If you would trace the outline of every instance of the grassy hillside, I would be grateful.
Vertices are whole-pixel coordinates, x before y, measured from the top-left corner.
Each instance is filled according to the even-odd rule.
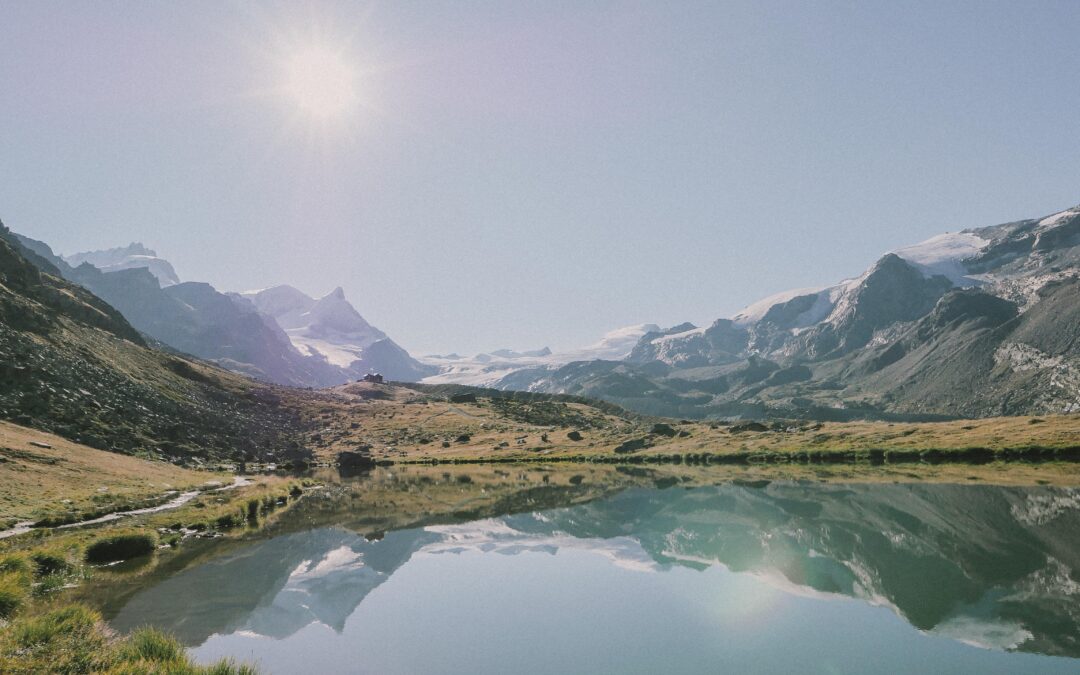
[[[0,419],[48,431],[90,447],[193,464],[223,458],[277,458],[300,451],[292,441],[297,424],[295,413],[280,406],[277,390],[192,359],[184,358],[148,347],[142,337],[112,308],[82,288],[48,272],[50,264],[24,248],[0,224]]]
[[[98,450],[66,440],[58,436],[0,421],[0,485],[18,487],[0,491],[0,530],[17,522],[60,518],[68,514],[84,514],[138,507],[159,500],[169,491],[183,491],[205,485],[209,481],[222,478],[206,472],[193,471],[162,462],[155,462]]]

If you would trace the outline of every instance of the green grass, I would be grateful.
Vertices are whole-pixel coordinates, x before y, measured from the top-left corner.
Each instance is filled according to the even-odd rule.
[[[154,551],[158,541],[156,535],[148,532],[135,532],[131,533],[118,534],[100,539],[88,546],[85,553],[85,560],[92,564],[101,564],[125,560],[148,554]]]
[[[205,667],[193,664],[178,641],[156,630],[140,630],[125,638],[114,635],[97,614],[82,605],[73,605],[65,590],[94,578],[93,565],[129,559],[156,551],[160,530],[165,544],[180,548],[189,534],[180,529],[195,516],[200,530],[212,529],[219,519],[237,531],[230,536],[242,536],[252,528],[269,524],[278,512],[294,504],[308,482],[299,484],[278,478],[264,478],[256,485],[227,492],[207,494],[175,511],[135,517],[118,526],[109,524],[100,529],[41,529],[0,542],[0,673],[104,673],[108,675],[161,673],[184,675],[250,675],[254,669],[224,661]],[[258,513],[258,522],[249,522],[246,517],[252,508]],[[151,567],[170,552],[147,559]]]
[[[6,619],[11,617],[24,607],[29,597],[31,584],[30,574],[18,572],[2,572],[0,576],[0,619]]]
[[[12,553],[0,557],[0,574],[14,572],[32,574],[32,568],[28,558],[23,555]]]
[[[47,577],[51,575],[64,575],[73,571],[73,566],[62,552],[47,550],[40,550],[34,552],[30,555],[30,559],[33,564],[35,576],[39,578]]]
[[[173,638],[157,630],[148,628],[141,629],[126,637],[117,638],[113,636],[98,613],[82,605],[72,605],[39,615],[17,619],[0,632],[0,672],[12,675],[39,673],[106,673],[110,675],[145,675],[149,673],[167,673],[171,675],[250,675],[256,672],[253,668],[224,661],[205,667],[196,665],[188,656],[180,643]]]

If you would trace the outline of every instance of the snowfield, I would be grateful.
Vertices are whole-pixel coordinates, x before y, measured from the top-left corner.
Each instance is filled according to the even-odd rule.
[[[973,257],[989,245],[989,241],[969,232],[939,234],[918,244],[892,251],[897,255],[915,266],[927,276],[941,275],[946,277],[956,285],[962,287],[978,285],[976,280],[968,276],[962,261]]]
[[[656,324],[638,324],[609,331],[597,342],[582,348],[543,355],[531,355],[500,356],[494,353],[482,353],[469,357],[435,356],[420,357],[419,361],[441,368],[438,374],[424,378],[421,382],[435,384],[456,384],[485,387],[493,386],[504,377],[520,370],[537,368],[554,369],[572,362],[599,360],[621,360],[627,357],[638,342],[646,333],[661,330]]]

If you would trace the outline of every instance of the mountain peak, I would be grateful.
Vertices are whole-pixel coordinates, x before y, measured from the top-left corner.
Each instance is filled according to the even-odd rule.
[[[342,287],[338,286],[332,291],[322,299],[331,299],[335,300],[344,301],[345,297],[344,291]]]
[[[162,287],[179,284],[180,280],[171,264],[167,261],[158,257],[156,252],[139,242],[132,242],[126,246],[92,251],[81,252],[62,257],[65,262],[76,268],[86,262],[106,273],[135,268],[148,268]]]

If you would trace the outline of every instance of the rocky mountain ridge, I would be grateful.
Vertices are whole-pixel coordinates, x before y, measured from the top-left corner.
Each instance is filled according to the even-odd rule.
[[[797,290],[774,295],[703,329],[687,324],[645,334],[624,360],[573,363],[557,368],[536,368],[510,373],[492,387],[599,397],[642,412],[691,417],[750,417],[771,415],[830,418],[924,418],[1080,411],[1080,282],[1080,206],[1044,217],[943,235],[886,254],[861,275],[828,287]]]
[[[170,264],[139,242],[118,248],[57,256],[46,243],[16,235],[23,246],[48,262],[56,274],[85,288],[115,307],[138,331],[169,348],[214,362],[221,366],[267,382],[304,387],[332,386],[360,378],[370,372],[379,372],[391,379],[414,381],[436,370],[420,363],[380,331],[367,323],[345,298],[342,288],[317,301],[291,287],[283,286],[252,294],[223,293],[204,282],[181,282]]]

